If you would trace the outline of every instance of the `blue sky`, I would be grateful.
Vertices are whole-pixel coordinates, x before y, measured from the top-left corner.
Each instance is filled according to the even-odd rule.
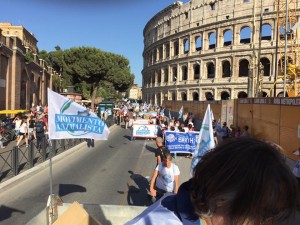
[[[176,1],[174,0],[76,0],[5,0],[1,2],[0,22],[10,22],[14,25],[21,25],[34,34],[38,41],[38,46],[39,50],[54,51],[54,47],[58,45],[63,49],[80,46],[86,46],[95,47],[110,52],[122,55],[130,60],[131,71],[135,76],[135,81],[140,87],[142,84],[142,77],[141,72],[143,68],[143,60],[142,56],[143,48],[143,30],[146,24],[155,14]],[[187,0],[181,2],[188,2]]]

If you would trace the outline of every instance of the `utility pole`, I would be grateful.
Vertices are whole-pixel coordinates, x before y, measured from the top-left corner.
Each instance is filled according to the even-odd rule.
[[[261,11],[260,16],[259,33],[259,45],[258,49],[257,66],[257,79],[256,88],[256,92],[255,96],[257,97],[261,97],[262,95],[262,89],[263,81],[263,77],[261,71],[262,73],[263,66],[262,66],[260,61],[261,55],[261,49],[262,33],[263,9],[263,1],[261,0]]]
[[[256,0],[254,0],[253,3],[253,27],[252,31],[253,33],[252,42],[253,52],[251,64],[249,67],[248,82],[248,96],[250,97],[254,97],[254,86],[255,76],[256,58],[257,58],[256,51],[256,47],[255,43],[256,37]]]
[[[286,81],[287,65],[288,62],[287,57],[287,42],[288,26],[288,0],[286,0],[286,9],[285,26],[285,39],[284,56],[284,61],[285,59],[284,68],[284,80],[283,89],[284,87],[283,92],[283,97],[286,97]]]

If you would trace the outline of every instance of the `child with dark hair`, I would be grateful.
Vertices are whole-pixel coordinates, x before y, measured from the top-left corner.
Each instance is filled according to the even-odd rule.
[[[164,151],[161,164],[160,162],[155,169],[154,173],[151,180],[150,186],[150,190],[151,194],[156,200],[160,198],[166,193],[177,193],[179,185],[179,176],[180,172],[178,166],[173,163],[172,162],[172,156],[170,152],[166,151]]]
[[[177,195],[168,195],[148,208],[140,215],[125,225],[137,224],[142,225],[155,224],[166,225],[171,223],[178,225],[182,224],[209,225],[272,225],[282,221],[286,221],[295,215],[299,198],[298,187],[297,181],[286,163],[283,153],[275,147],[263,141],[249,138],[239,138],[235,139],[228,139],[214,149],[206,153],[201,159],[195,169],[193,177],[188,181],[182,184],[179,189]]]

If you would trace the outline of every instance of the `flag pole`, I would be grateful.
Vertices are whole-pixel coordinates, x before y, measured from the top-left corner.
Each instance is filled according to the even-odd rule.
[[[50,148],[49,157],[49,164],[50,180],[49,182],[50,186],[49,205],[49,224],[52,225],[52,224],[54,221],[54,215],[53,198],[53,179],[52,162],[52,151],[53,146],[51,140],[52,139],[48,139],[48,143]]]

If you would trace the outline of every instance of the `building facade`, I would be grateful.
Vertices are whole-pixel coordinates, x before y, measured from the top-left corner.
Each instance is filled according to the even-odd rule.
[[[282,68],[284,59],[282,42],[284,26],[279,27],[278,22],[281,15],[277,14],[276,10],[278,6],[275,0],[192,0],[186,3],[176,2],[156,14],[146,25],[144,29],[144,50],[143,54],[144,64],[142,73],[143,79],[143,101],[160,104],[165,100],[188,101],[221,100],[262,96],[282,96],[284,92],[283,80],[277,80],[283,73]],[[299,21],[299,0],[292,0],[293,6],[289,6],[291,11],[296,19],[293,23]],[[287,45],[288,52],[287,56],[288,61],[294,60],[298,53],[292,49],[293,42],[289,41]],[[284,1],[280,0],[281,8]]]
[[[35,54],[39,53],[38,52],[37,43],[38,41],[33,34],[28,31],[27,30],[27,29],[22,26],[15,26],[8,22],[0,22],[0,28],[2,31],[2,35],[7,37],[10,36],[18,37],[22,42],[25,48],[31,51]]]
[[[138,87],[138,84],[133,84],[131,88],[129,89],[128,94],[128,98],[132,99],[141,100],[142,96],[141,88]]]
[[[35,105],[39,104],[43,105],[47,104],[47,87],[52,88],[52,68],[47,66],[45,61],[38,58],[37,54],[38,49],[36,45],[37,41],[32,34],[31,34],[24,28],[20,26],[15,27],[8,23],[0,23],[0,96],[0,110],[9,109],[30,109],[33,104]],[[30,62],[26,62],[25,55],[27,51],[33,52],[34,59]],[[4,32],[1,27],[4,27]]]

